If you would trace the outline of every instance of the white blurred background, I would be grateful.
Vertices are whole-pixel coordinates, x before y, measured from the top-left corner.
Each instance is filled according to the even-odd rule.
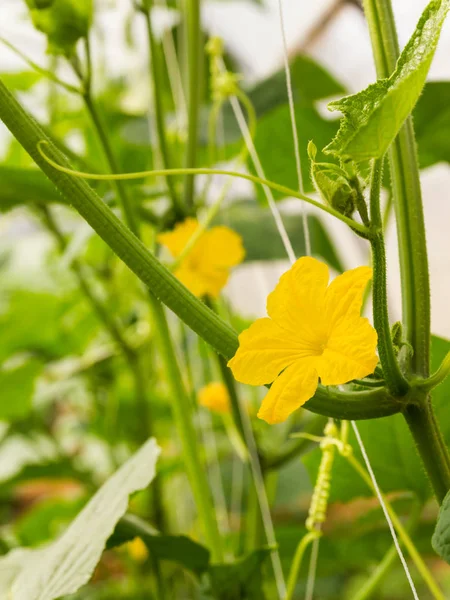
[[[324,66],[353,93],[374,81],[375,75],[367,29],[361,10],[353,2],[337,0],[283,0],[287,36],[290,54],[305,52]],[[246,82],[255,82],[282,67],[282,50],[277,0],[265,0],[261,3],[235,0],[205,1],[202,15],[204,26],[209,32],[220,35],[237,59]],[[432,296],[432,332],[450,339],[450,231],[450,167],[441,163],[422,172],[423,194],[428,241]],[[136,20],[132,24],[135,49],[131,49],[125,42],[123,26],[132,9],[131,0],[94,0],[96,8],[95,28],[104,45],[104,77],[125,76],[133,90],[129,103],[140,107],[148,102],[148,85],[140,76],[146,57],[144,31]],[[248,264],[236,269],[226,290],[233,302],[247,315],[260,315],[264,313],[266,296],[288,265],[285,261],[265,267]],[[49,65],[49,58],[45,53],[45,38],[33,29],[26,16],[26,6],[24,0],[1,0],[0,5],[0,34],[41,64]],[[4,235],[14,235],[19,260],[29,263],[30,269],[39,269],[40,234],[24,227],[18,228],[14,214],[0,217],[0,232]],[[368,262],[367,247],[342,224],[329,218],[326,222],[344,264],[349,268]],[[392,321],[400,318],[400,284],[395,229],[392,221],[387,235],[388,253],[388,283],[391,315]],[[411,34],[427,0],[393,0],[401,44],[405,43]],[[435,80],[450,79],[450,23],[446,22],[429,78]],[[24,62],[4,46],[0,46],[0,73],[24,69]],[[33,95],[23,99],[37,116],[46,118],[45,89],[33,88]],[[176,19],[176,13],[160,8],[155,15],[156,26],[163,29]],[[0,123],[0,157],[9,134]],[[288,200],[284,203],[289,210],[298,211],[298,203]],[[240,184],[236,184],[233,192],[240,193]],[[64,72],[65,80],[70,80],[70,72]]]

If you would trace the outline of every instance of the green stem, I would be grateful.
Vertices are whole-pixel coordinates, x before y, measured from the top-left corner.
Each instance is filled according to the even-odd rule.
[[[202,54],[201,50],[202,36],[200,24],[200,0],[186,0],[186,9],[184,17],[187,21],[187,49],[188,71],[188,138],[186,147],[185,164],[186,169],[195,167],[197,158],[199,109],[202,66],[201,62]],[[186,207],[192,207],[194,203],[194,175],[186,175],[184,186],[184,201]]]
[[[414,374],[424,377],[429,376],[430,350],[430,298],[428,261],[417,153],[412,119],[408,118],[389,151],[393,190],[393,201],[395,206],[400,258],[404,330],[408,341],[413,349],[411,368]],[[399,56],[399,48],[391,0],[364,0],[364,7],[369,27],[377,72],[379,78],[389,77],[394,70]]]
[[[403,324],[406,338],[413,350],[410,366],[412,374],[426,379],[429,375],[430,365],[430,297],[428,261],[417,152],[411,116],[400,131],[389,151],[393,191],[393,200],[396,216],[402,287]],[[437,498],[442,499],[443,490],[447,491],[450,486],[449,472],[450,457],[434,414],[430,398],[423,395],[419,400],[421,406],[411,405],[403,412],[431,481]],[[400,53],[391,0],[363,0],[370,31],[378,77],[388,77],[393,71]],[[438,472],[437,466],[442,466],[442,473]]]
[[[29,58],[20,50],[4,38],[0,37],[0,42],[2,43],[22,59],[27,64],[34,70],[63,88],[67,91],[71,93],[79,94],[83,93],[83,89],[76,87],[61,80],[50,70],[44,68],[39,65]]]
[[[424,380],[420,379],[415,382],[416,386],[424,390],[429,391],[435,387],[439,385],[446,379],[450,372],[450,351],[444,358],[441,364],[435,373],[434,373],[428,378]]]
[[[193,168],[191,169],[181,168],[153,170],[134,173],[108,174],[98,174],[79,171],[69,168],[53,160],[51,156],[43,151],[43,146],[47,145],[46,139],[41,139],[38,143],[38,150],[41,155],[53,168],[72,176],[88,180],[103,181],[125,181],[148,177],[154,177],[170,175],[179,175],[188,173],[195,174],[203,174],[210,175],[214,174],[231,176],[247,180],[260,185],[268,187],[280,192],[286,196],[291,196],[302,200],[324,211],[350,226],[356,232],[362,233],[364,238],[368,239],[370,235],[369,229],[363,225],[346,216],[329,206],[321,203],[299,192],[277,183],[253,175],[230,170],[202,168]]]
[[[428,398],[425,403],[415,404],[411,404],[406,407],[403,414],[414,438],[415,443],[423,462],[428,476],[431,482],[437,501],[441,504],[450,487],[450,468],[448,458],[448,453],[440,431],[436,423],[430,399]]]
[[[373,232],[370,238],[373,258],[373,309],[374,325],[378,335],[378,350],[385,380],[390,391],[397,396],[403,395],[409,390],[409,385],[400,370],[392,341],[389,321],[387,291],[386,257],[380,205],[380,196],[382,176],[383,159],[373,160],[371,177],[370,206],[371,227]]]
[[[356,595],[352,600],[368,600],[373,597],[382,581],[392,568],[398,559],[398,551],[393,543],[390,548],[382,560],[377,566],[369,578],[360,589]],[[414,531],[419,519],[422,506],[417,503],[409,520],[408,527],[409,533]]]
[[[52,167],[38,150],[38,142],[46,139],[48,154],[55,163],[69,166],[65,158],[46,136],[41,128],[23,109],[0,80],[0,118],[35,162],[85,220],[149,289],[196,333],[227,359],[233,357],[238,347],[238,339],[235,331],[186,289],[148,250],[121,220],[103,203],[101,199],[84,180],[72,176]],[[402,406],[383,389],[359,392],[343,392],[319,386],[315,395],[306,405],[309,410],[339,419],[352,419],[375,418],[399,412]]]
[[[284,600],[293,600],[295,590],[304,554],[308,546],[316,539],[322,535],[319,531],[312,531],[314,532],[309,532],[303,536],[298,545],[291,565],[287,585],[287,593]]]
[[[402,523],[393,509],[386,497],[382,493],[382,497],[390,517],[400,539],[417,569],[427,585],[433,596],[437,600],[444,600],[444,596],[434,580],[433,577]],[[353,468],[361,477],[376,496],[377,491],[369,475],[365,469],[355,456],[351,454],[345,457]]]
[[[100,139],[102,147],[110,169],[112,174],[118,174],[120,171],[116,159],[109,142],[109,139],[96,106],[89,91],[83,95],[85,105],[91,117],[92,121]],[[133,206],[129,198],[125,187],[120,180],[114,181],[117,194],[120,201],[122,210],[127,223],[133,233],[137,234],[139,228],[136,214]]]
[[[152,85],[153,103],[158,143],[164,169],[171,168],[172,163],[169,151],[165,127],[162,91],[163,87],[160,58],[152,27],[151,16],[151,3],[149,2],[149,6],[142,10],[145,19],[149,46],[150,60],[152,72]],[[179,198],[175,188],[175,184],[172,178],[166,176],[166,181],[176,218],[183,217],[184,212]]]
[[[194,427],[190,400],[184,388],[176,355],[170,335],[166,317],[162,306],[157,299],[150,295],[150,306],[159,348],[166,369],[172,402],[172,408],[177,427],[181,440],[183,452],[183,456],[200,518],[202,519],[205,537],[212,554],[213,562],[223,562],[223,555],[222,542],[218,527],[208,483],[206,472],[199,457],[196,431]]]

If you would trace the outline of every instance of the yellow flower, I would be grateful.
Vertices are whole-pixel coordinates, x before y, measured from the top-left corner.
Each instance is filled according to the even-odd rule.
[[[199,297],[206,295],[217,297],[228,280],[231,268],[242,262],[245,254],[241,237],[226,226],[215,226],[201,235],[193,247],[181,261],[174,274],[193,294]],[[157,240],[168,249],[174,258],[178,258],[192,236],[199,226],[198,220],[188,217],[184,222],[177,224],[173,231],[160,234]]]
[[[140,563],[144,562],[148,557],[148,551],[146,546],[140,537],[136,537],[131,541],[126,544],[129,554],[135,561]]]
[[[319,377],[323,385],[339,385],[371,374],[378,362],[376,354],[377,334],[367,319],[360,316],[364,290],[372,275],[371,267],[361,267],[345,272],[328,285],[329,275],[328,266],[313,258],[303,256],[281,278],[278,284],[267,300],[267,312],[270,318],[259,319],[240,335],[238,351],[228,364],[237,380],[252,385],[273,383],[260,408],[258,416],[271,424],[281,422],[313,396],[317,387]]]
[[[200,405],[204,406],[214,412],[221,413],[228,413],[230,410],[230,404],[229,395],[225,386],[219,382],[212,382],[202,388],[199,392],[198,397]]]

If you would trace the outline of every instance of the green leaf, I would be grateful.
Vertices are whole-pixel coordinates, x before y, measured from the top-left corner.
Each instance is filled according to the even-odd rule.
[[[425,85],[424,90],[414,110],[414,126],[418,148],[420,167],[425,168],[440,162],[450,163],[450,82],[445,80],[440,82],[430,82]]]
[[[19,419],[28,415],[31,410],[32,402],[36,380],[42,371],[42,363],[36,359],[32,358],[16,366],[8,368],[0,368],[0,388],[1,392],[0,409],[0,420],[10,421]]]
[[[265,561],[271,553],[270,548],[262,548],[254,551],[247,556],[232,563],[211,566],[209,571],[210,587],[209,591],[216,600],[264,600],[266,597],[263,591],[262,584],[263,579],[261,570]]]
[[[156,462],[160,451],[154,439],[151,439],[138,450],[99,490],[61,536],[54,542],[42,548],[32,550],[26,549],[16,549],[0,560],[0,596],[13,598],[15,600],[51,600],[75,592],[82,586],[88,582],[99,560],[107,541],[114,529],[117,522],[125,513],[130,495],[147,487],[154,477]]]
[[[2,183],[0,187],[0,212],[5,212],[17,206],[33,203],[37,204],[56,203],[65,203],[63,196],[59,194],[55,188],[40,170],[31,168],[8,167],[4,165],[0,165],[0,179]]]
[[[403,124],[412,111],[422,91],[437,45],[443,23],[450,7],[450,0],[433,0],[425,9],[413,35],[401,54],[395,70],[389,78],[380,80],[359,93],[329,104],[329,109],[341,111],[344,115],[338,134],[335,138],[323,151],[343,157],[349,157],[358,162],[383,156],[394,139]]]
[[[434,549],[446,562],[450,564],[450,490],[445,497],[440,508],[436,527],[432,537],[432,545]]]
[[[117,546],[132,540],[138,535],[147,546],[152,556],[160,560],[165,560],[177,563],[184,568],[193,572],[198,575],[204,572],[208,569],[210,557],[210,553],[205,547],[182,535],[162,535],[152,528],[144,521],[135,516],[128,515],[120,520],[112,536],[108,541],[107,547],[109,548]]]
[[[252,200],[235,202],[226,208],[213,223],[226,224],[242,236],[246,253],[245,261],[279,260],[286,258],[286,252],[269,209],[260,206]],[[309,214],[307,218],[310,234],[313,254],[321,257],[338,272],[343,272],[343,265],[324,226],[318,218]],[[281,211],[288,234],[293,243],[294,250],[297,256],[305,255],[305,243],[303,235],[303,220],[301,215],[286,214]],[[266,240],[264,244],[260,244],[262,239]]]
[[[26,0],[35,27],[47,36],[48,42],[48,52],[57,55],[61,54],[70,57],[74,52],[77,41],[81,38],[87,36],[92,20],[93,7],[92,0]]]

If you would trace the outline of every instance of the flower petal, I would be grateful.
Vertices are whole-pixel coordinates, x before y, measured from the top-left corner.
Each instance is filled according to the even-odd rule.
[[[267,311],[270,317],[281,327],[289,331],[296,332],[297,337],[315,346],[317,341],[320,327],[318,324],[323,324],[324,308],[324,297],[328,282],[329,272],[327,265],[311,257],[302,257],[296,261],[292,267],[282,276],[274,291],[267,298]]]
[[[239,347],[234,357],[229,361],[228,365],[231,369],[236,380],[252,385],[262,385],[272,382],[281,371],[297,360],[308,355],[302,342],[281,328],[271,319],[263,318],[256,321],[239,336]]]
[[[178,278],[182,284],[186,286],[196,297],[201,297],[208,293],[208,282],[204,280],[198,272],[192,269],[183,261],[180,267],[174,271],[174,276]]]
[[[326,291],[325,302],[325,310],[331,326],[335,324],[343,317],[356,317],[360,315],[363,299],[363,295],[368,282],[372,277],[372,268],[366,266],[362,266],[345,272],[334,279]]]
[[[313,396],[318,384],[318,375],[314,365],[315,360],[299,360],[286,369],[274,382],[264,400],[258,413],[258,417],[264,420],[270,424],[278,423],[286,420],[291,413],[300,407]]]
[[[356,378],[362,378],[372,373],[378,362],[378,358],[375,352],[377,343],[377,334],[375,330],[366,318],[358,317],[341,319],[333,329],[322,356],[318,359],[317,369],[323,385],[338,385],[346,383]]]
[[[174,258],[178,257],[181,253],[196,230],[200,226],[197,220],[193,218],[187,218],[182,222],[177,224],[173,230],[168,232],[162,233],[157,236],[157,241],[168,249]]]
[[[229,268],[241,263],[245,256],[245,252],[242,241],[242,237],[236,232],[225,226],[217,226],[206,232],[201,239],[201,248],[203,263],[207,268],[208,263],[216,267]],[[198,249],[200,252],[200,243]]]
[[[218,268],[214,268],[208,271],[200,270],[198,273],[199,279],[200,277],[204,284],[204,294],[207,294],[213,298],[217,298],[229,279],[229,271],[226,269]]]

